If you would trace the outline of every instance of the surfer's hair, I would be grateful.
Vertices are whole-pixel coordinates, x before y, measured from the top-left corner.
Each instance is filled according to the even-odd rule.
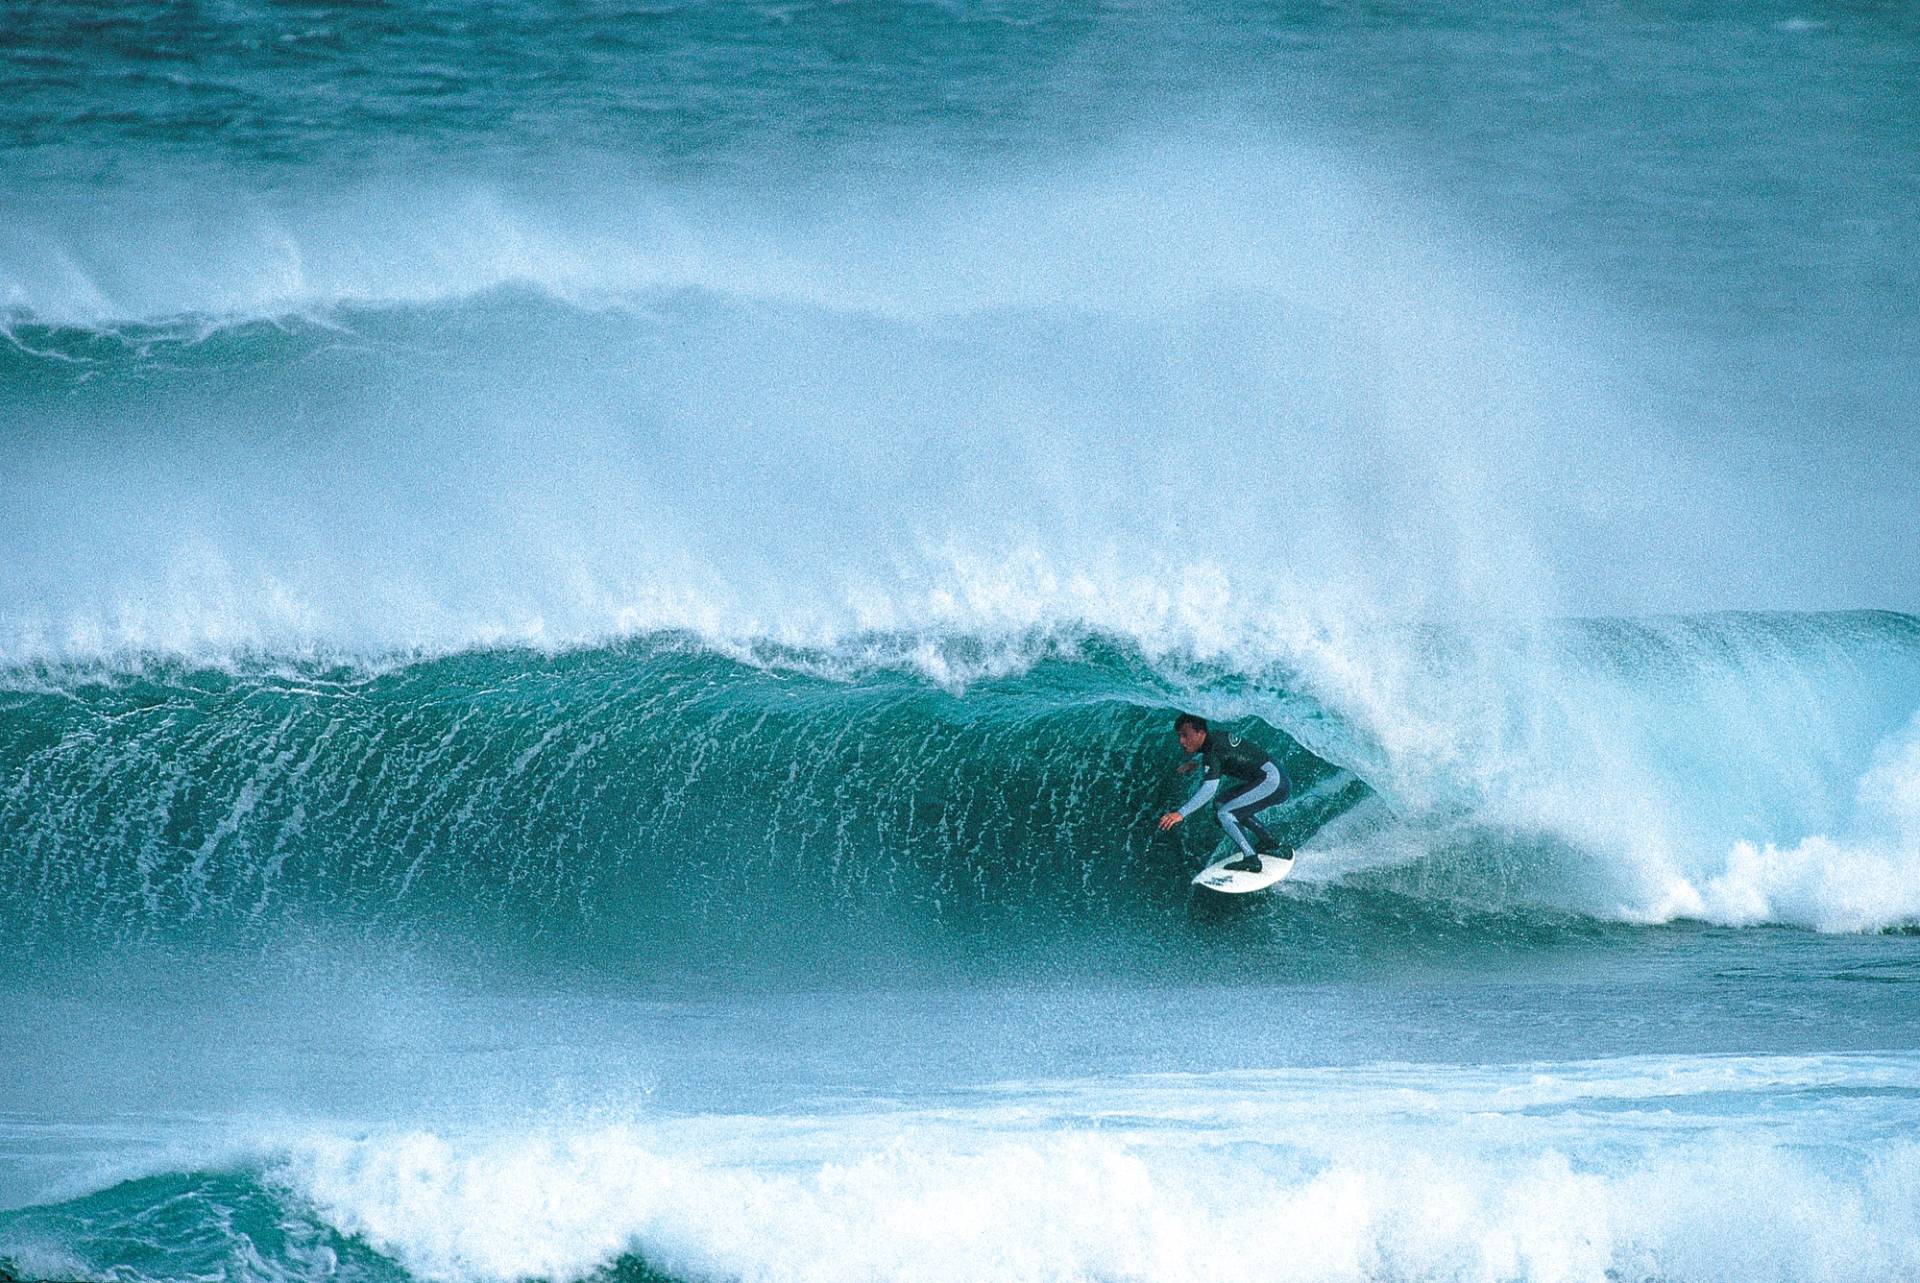
[[[1205,718],[1188,713],[1181,713],[1175,718],[1174,725],[1176,731],[1190,728],[1204,735],[1208,730],[1208,724]]]

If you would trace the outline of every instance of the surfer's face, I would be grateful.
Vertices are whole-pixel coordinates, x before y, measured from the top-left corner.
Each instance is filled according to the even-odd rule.
[[[1179,742],[1184,751],[1190,754],[1199,751],[1205,737],[1203,732],[1189,726],[1183,726],[1177,729],[1176,734]]]

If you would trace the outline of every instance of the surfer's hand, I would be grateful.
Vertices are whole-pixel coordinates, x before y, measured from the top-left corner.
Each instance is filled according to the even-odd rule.
[[[1187,761],[1179,765],[1176,769],[1177,773],[1182,774],[1187,774],[1198,768],[1199,763],[1194,761]]]
[[[1159,824],[1159,829],[1164,832],[1169,830],[1183,821],[1184,817],[1177,811],[1170,811],[1161,817]]]

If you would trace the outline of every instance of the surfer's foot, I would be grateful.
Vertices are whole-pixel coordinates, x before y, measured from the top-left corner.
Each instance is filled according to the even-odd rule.
[[[1262,853],[1269,854],[1280,860],[1289,861],[1295,857],[1295,850],[1291,845],[1278,844],[1271,850]]]
[[[1262,868],[1261,859],[1256,855],[1247,855],[1224,866],[1228,871],[1239,872],[1260,872]]]

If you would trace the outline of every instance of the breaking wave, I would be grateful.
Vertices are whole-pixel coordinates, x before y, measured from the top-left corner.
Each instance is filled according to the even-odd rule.
[[[351,921],[431,933],[500,932],[556,947],[726,953],[747,939],[805,950],[830,937],[1094,934],[1167,917],[1213,837],[1203,821],[1174,843],[1146,822],[1185,794],[1167,727],[1171,710],[1191,709],[1255,733],[1283,758],[1296,786],[1279,826],[1308,850],[1298,884],[1342,921],[1464,908],[1634,922],[1784,923],[1837,931],[1884,930],[1919,921],[1920,622],[1897,614],[1575,622],[1477,637],[1408,631],[1275,652],[1265,663],[1159,652],[1100,635],[872,637],[831,650],[717,646],[678,634],[555,653],[500,649],[363,666],[288,661],[207,667],[170,662],[13,668],[0,699],[0,833],[11,852],[0,894],[10,927],[41,940],[270,932],[294,921]]]

